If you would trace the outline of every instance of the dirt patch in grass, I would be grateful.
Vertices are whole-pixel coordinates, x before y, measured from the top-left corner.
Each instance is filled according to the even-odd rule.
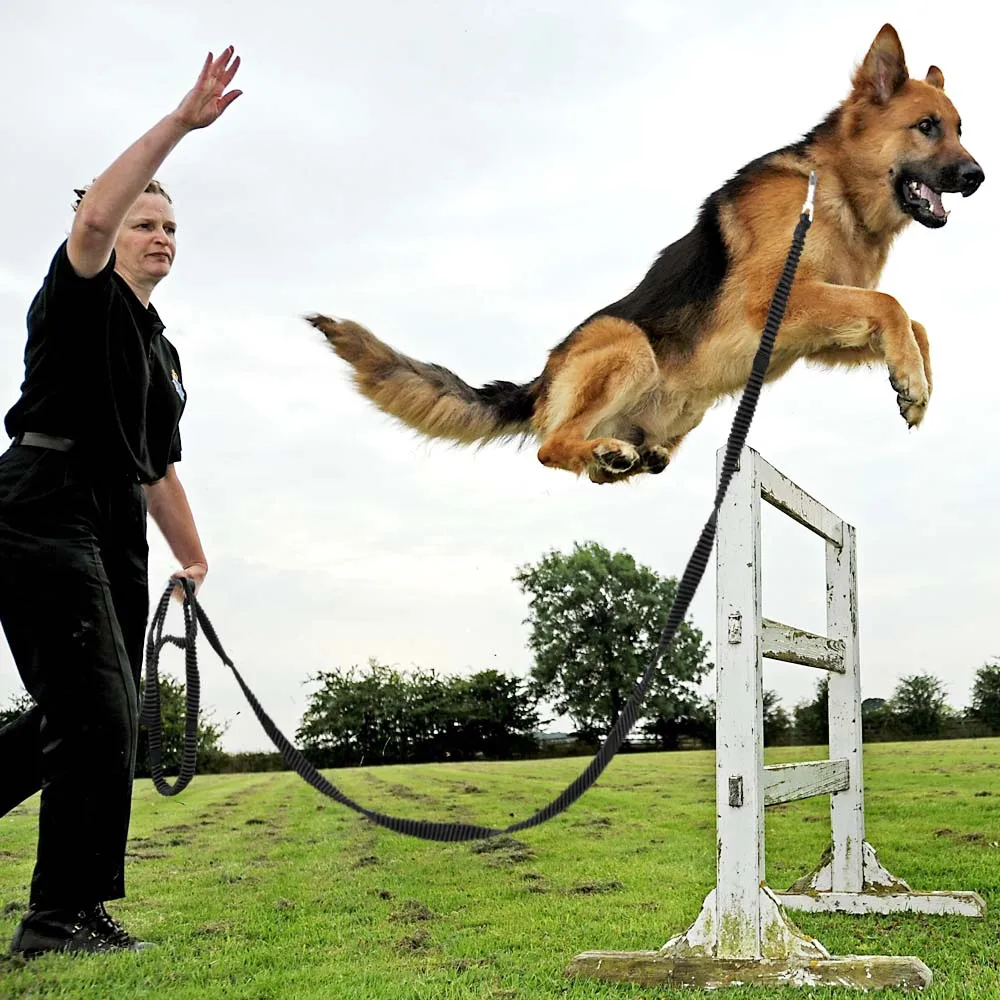
[[[617,880],[610,880],[606,881],[596,881],[581,883],[572,887],[568,891],[572,894],[602,894],[616,892],[625,889],[625,885],[621,882]]]
[[[935,837],[948,837],[954,842],[960,844],[978,844],[995,848],[1000,845],[997,841],[988,841],[986,834],[977,831],[962,833],[957,832],[949,828],[943,828],[935,831]]]
[[[371,785],[384,790],[390,795],[396,798],[401,799],[426,803],[437,803],[439,800],[433,796],[419,792],[401,783],[394,783],[390,784],[384,780],[369,772],[364,772],[364,777]]]
[[[535,894],[545,894],[550,891],[544,880],[544,876],[537,872],[529,871],[522,874],[522,880],[526,883],[525,887],[525,891]]]
[[[430,936],[427,931],[421,929],[412,934],[395,941],[395,946],[398,950],[406,952],[413,952],[426,951],[430,945]]]
[[[451,967],[457,972],[461,973],[473,968],[485,967],[493,964],[493,960],[489,958],[484,957],[482,958],[465,958],[453,960]]]
[[[613,825],[613,821],[607,817],[596,817],[589,819],[575,821],[570,825],[574,827],[591,828],[608,828]]]
[[[436,801],[430,796],[415,791],[409,787],[399,783],[388,785],[387,790],[394,797],[408,800],[425,802]]]
[[[352,867],[356,869],[378,865],[380,863],[378,857],[374,855],[369,855],[358,858],[355,862]]]
[[[471,848],[473,853],[489,855],[486,862],[493,867],[504,867],[524,862],[536,856],[530,845],[509,836],[502,836],[474,844]]]
[[[392,914],[390,920],[395,923],[417,923],[436,919],[437,915],[422,903],[413,899],[404,901],[401,907]]]
[[[207,936],[227,934],[231,929],[231,924],[224,922],[209,922],[197,928],[192,931],[192,936]]]

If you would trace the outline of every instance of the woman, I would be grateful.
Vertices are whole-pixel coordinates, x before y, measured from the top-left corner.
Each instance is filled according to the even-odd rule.
[[[216,59],[209,53],[196,84],[175,109],[132,145],[80,195],[70,235],[59,248],[29,311],[23,392],[5,418],[12,445],[0,458],[0,619],[23,683],[37,705],[0,731],[0,816],[41,788],[37,856],[28,909],[14,935],[12,952],[139,950],[142,946],[105,911],[104,902],[124,896],[124,865],[138,729],[138,688],[148,607],[146,524],[147,509],[182,567],[175,574],[202,584],[208,566],[175,465],[181,455],[178,425],[186,401],[179,360],[149,299],[154,288],[169,272],[174,258],[176,225],[169,197],[152,176],[186,133],[212,124],[241,93],[227,90],[241,62],[230,47]]]

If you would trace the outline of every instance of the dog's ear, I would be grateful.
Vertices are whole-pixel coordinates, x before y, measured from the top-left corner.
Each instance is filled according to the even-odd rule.
[[[925,79],[928,84],[938,89],[944,90],[944,77],[942,72],[936,65],[931,65],[928,71]]]
[[[865,58],[854,75],[853,84],[855,93],[881,105],[887,103],[894,93],[906,83],[909,77],[904,54],[898,35],[892,25],[886,23],[879,32],[872,44]]]

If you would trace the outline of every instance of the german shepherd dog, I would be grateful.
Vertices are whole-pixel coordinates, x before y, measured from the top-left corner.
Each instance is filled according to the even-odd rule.
[[[932,65],[923,80],[910,79],[899,37],[891,25],[883,26],[855,72],[849,97],[800,141],[751,162],[705,200],[692,230],[662,251],[639,285],[623,298],[591,315],[551,352],[542,374],[524,386],[500,381],[475,389],[447,369],[403,356],[356,323],[316,314],[307,318],[352,367],[357,388],[380,408],[425,435],[470,443],[535,435],[541,463],[606,483],[664,470],[680,443],[717,399],[740,390],[748,378],[768,308],[805,197],[810,170],[819,175],[814,218],[766,378],[775,380],[800,359],[832,366],[885,362],[903,420],[912,428],[923,420],[932,386],[927,333],[892,296],[875,290],[894,238],[912,219],[933,230],[947,224],[942,191],[972,195],[984,180],[984,172],[962,145],[960,116],[944,92],[942,71]]]

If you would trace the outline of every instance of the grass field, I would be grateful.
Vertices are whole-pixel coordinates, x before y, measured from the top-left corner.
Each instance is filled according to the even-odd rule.
[[[88,958],[50,956],[32,962],[0,957],[0,997],[294,1000],[457,998],[524,1000],[691,995],[566,979],[563,967],[580,950],[656,948],[694,919],[714,878],[713,756],[708,753],[626,755],[615,760],[594,789],[564,815],[498,849],[427,843],[381,831],[286,774],[199,777],[178,799],[160,799],[147,781],[137,785],[128,867],[129,897],[112,908],[135,934],[160,943],[153,952]],[[986,919],[796,915],[798,924],[836,954],[916,954],[931,967],[936,978],[924,997],[984,1000],[1000,997],[1000,740],[873,746],[866,749],[868,836],[886,867],[918,889],[979,890],[991,907]],[[332,773],[347,792],[385,811],[422,818],[464,819],[500,826],[527,815],[561,790],[586,763],[579,760],[373,768]],[[779,890],[815,866],[829,838],[827,798],[768,810],[768,882]],[[0,821],[0,931],[8,941],[26,898],[33,859],[36,800]],[[775,763],[820,756],[820,751],[799,748],[768,753]],[[728,996],[771,997],[789,991],[739,988]]]

